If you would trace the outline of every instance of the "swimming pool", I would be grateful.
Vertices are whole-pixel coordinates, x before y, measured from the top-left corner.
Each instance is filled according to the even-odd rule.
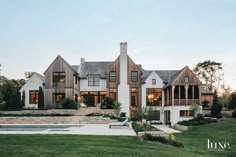
[[[68,128],[74,127],[79,127],[82,125],[0,125],[0,132],[3,132],[10,131],[8,132],[15,131],[13,132],[18,131],[22,132],[27,131],[33,132],[36,131],[34,132],[43,131],[69,131],[71,130]]]

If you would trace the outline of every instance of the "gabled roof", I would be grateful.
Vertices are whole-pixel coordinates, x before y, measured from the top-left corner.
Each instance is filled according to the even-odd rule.
[[[44,83],[45,81],[45,77],[44,76],[40,74],[35,72],[34,74],[36,74]]]
[[[178,70],[146,70],[142,69],[142,82],[145,82],[148,77],[150,76],[153,71],[155,71],[159,77],[163,80],[164,83],[168,83],[175,73],[176,75],[176,73],[180,71]]]
[[[77,65],[73,65],[71,66],[78,74],[79,72],[79,67],[81,66]]]
[[[92,75],[100,75],[101,78],[106,78],[106,72],[109,67],[110,67],[113,62],[84,62],[81,67],[80,74],[79,73],[80,78],[87,78],[87,76],[91,74]]]
[[[63,58],[62,58],[59,54],[50,65],[46,70],[44,73],[45,74],[55,62],[59,59],[60,59],[68,65],[68,68],[69,66],[72,70],[73,71],[77,73],[78,73],[77,69],[76,71],[75,68],[74,68]]]

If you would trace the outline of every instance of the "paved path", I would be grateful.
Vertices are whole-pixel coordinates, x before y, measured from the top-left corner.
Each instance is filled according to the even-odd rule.
[[[167,127],[169,126],[163,125],[153,125],[153,126],[162,131],[166,133],[181,133],[181,132],[172,128]]]

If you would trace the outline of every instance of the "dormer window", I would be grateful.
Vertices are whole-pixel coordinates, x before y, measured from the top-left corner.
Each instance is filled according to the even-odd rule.
[[[187,76],[185,76],[184,81],[185,83],[189,83],[189,77]]]
[[[152,85],[156,85],[156,79],[152,79]]]

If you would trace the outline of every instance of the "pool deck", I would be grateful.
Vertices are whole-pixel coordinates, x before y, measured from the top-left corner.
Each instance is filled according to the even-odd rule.
[[[74,126],[64,129],[48,129],[41,131],[0,131],[0,134],[65,134],[84,135],[98,135],[117,136],[136,136],[136,134],[132,128],[124,127],[126,128],[117,128],[115,129],[109,128],[109,124],[87,124],[83,125],[73,124],[69,124]],[[41,125],[43,124],[22,124],[24,125],[33,125],[31,126],[37,125]],[[65,124],[44,124],[47,125],[67,125]],[[16,126],[23,125],[21,124],[15,124]],[[4,124],[5,127],[7,124]],[[3,125],[1,123],[0,126]],[[13,124],[9,124],[12,125],[14,125]]]

